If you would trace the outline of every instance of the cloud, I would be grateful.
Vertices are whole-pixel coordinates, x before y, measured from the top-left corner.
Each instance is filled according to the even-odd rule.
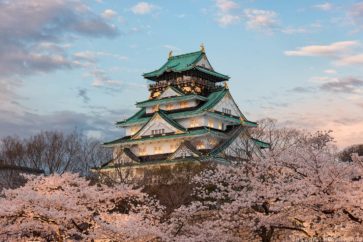
[[[323,73],[330,74],[335,74],[338,72],[334,69],[327,69],[323,71],[325,72]]]
[[[96,62],[97,58],[102,57],[111,57],[116,59],[122,61],[128,60],[128,57],[126,56],[116,54],[100,51],[93,51],[87,50],[85,51],[75,52],[73,55],[76,60],[79,61],[85,61],[87,65],[87,62],[94,63]]]
[[[216,0],[216,5],[219,10],[223,12],[229,12],[230,10],[238,8],[239,6],[236,2],[229,0]]]
[[[220,26],[226,26],[239,22],[240,18],[239,16],[230,14],[222,14],[218,16],[217,22],[218,22]]]
[[[333,9],[333,4],[326,2],[327,3],[318,4],[313,6],[314,8],[324,11],[329,11]]]
[[[342,41],[340,42],[336,42],[329,45],[312,45],[298,48],[297,50],[289,51],[285,51],[284,54],[288,56],[333,56],[344,53],[346,51],[358,45],[358,41]]]
[[[82,98],[82,99],[84,103],[88,103],[90,100],[90,99],[88,95],[88,90],[84,88],[80,88],[78,91],[78,97]]]
[[[302,93],[310,93],[314,91],[314,88],[310,87],[296,87],[290,90],[291,92]]]
[[[237,14],[232,13],[232,10],[239,8],[239,6],[236,2],[229,0],[216,0],[215,3],[218,10],[216,20],[219,25],[223,27],[225,27],[231,25],[240,21],[241,17]]]
[[[360,29],[362,29],[363,19],[363,2],[359,2],[353,5],[348,13],[348,15],[351,19],[353,23],[357,25]]]
[[[151,12],[155,9],[155,6],[149,3],[145,2],[139,2],[131,8],[131,11],[135,14],[142,15],[147,14]]]
[[[321,90],[330,92],[347,93],[351,94],[358,93],[362,93],[363,89],[363,80],[357,79],[358,78],[348,77],[350,78],[345,78],[339,79],[336,81],[327,82],[322,84],[320,87]]]
[[[339,58],[336,62],[337,65],[350,65],[363,64],[363,54],[355,54],[357,55],[352,55],[346,56]]]
[[[246,27],[249,29],[270,33],[274,31],[274,29],[278,26],[277,13],[273,11],[269,10],[253,9],[245,9],[244,12],[244,16],[246,19]]]
[[[68,69],[77,66],[72,60],[68,58],[66,51],[66,45],[60,45],[69,37],[75,35],[81,35],[91,37],[113,37],[118,35],[118,30],[113,26],[108,24],[99,16],[90,10],[90,8],[81,2],[76,0],[56,0],[52,1],[44,0],[32,1],[24,0],[0,1],[0,75],[5,76],[30,74],[38,72],[47,72],[59,69]]]
[[[111,9],[106,9],[102,14],[103,17],[109,19],[111,19],[117,16],[118,15],[117,12]]]
[[[110,79],[107,75],[105,71],[98,69],[93,71],[92,70],[91,74],[93,77],[92,85],[96,87],[109,86],[119,86],[123,83],[121,81],[117,80]]]

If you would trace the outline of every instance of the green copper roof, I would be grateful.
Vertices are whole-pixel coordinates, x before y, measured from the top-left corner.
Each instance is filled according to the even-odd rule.
[[[222,79],[227,80],[230,78],[229,76],[222,74],[212,70],[210,70],[200,66],[197,66],[194,68],[204,73],[215,76]]]
[[[244,120],[243,123],[244,126],[255,127],[259,126],[258,125],[256,122],[248,121],[248,120]]]
[[[144,128],[152,120],[154,116],[158,115],[168,123],[175,128],[181,131],[186,131],[186,129],[178,123],[175,121],[171,119],[161,110],[155,112],[153,116],[140,128],[138,132],[133,135],[133,137],[139,136],[138,135]]]
[[[226,135],[221,131],[214,130],[203,127],[203,128],[191,130],[185,133],[160,136],[151,136],[143,137],[139,139],[132,139],[128,137],[124,138],[117,139],[113,141],[104,143],[105,146],[112,146],[118,144],[123,144],[128,143],[126,144],[131,144],[148,141],[149,140],[159,140],[170,139],[178,137],[182,137],[199,136],[207,134],[212,134],[210,135],[218,136],[226,139]]]
[[[251,138],[252,142],[253,140],[255,144],[259,146],[259,147],[263,149],[264,148],[269,148],[271,147],[270,143],[264,142],[260,140],[253,138]]]
[[[208,97],[208,101],[198,108],[194,110],[187,111],[183,111],[175,113],[168,114],[168,116],[172,119],[182,117],[186,117],[196,115],[208,110],[212,108],[225,96],[228,91],[228,89],[221,89],[221,90],[211,93]],[[132,124],[140,123],[144,123],[148,121],[151,117],[143,117],[146,112],[144,107],[140,111],[128,119],[121,121],[120,121],[115,124],[122,126],[126,126]]]
[[[159,99],[155,99],[147,100],[140,102],[136,103],[136,106],[140,108],[144,107],[148,107],[160,104],[170,103],[175,102],[191,100],[195,99],[203,101],[207,101],[209,99],[207,98],[199,95],[193,94],[189,95],[185,95],[181,96],[170,97]]]
[[[227,148],[241,133],[243,129],[243,126],[241,125],[234,130],[233,131],[230,137],[219,145],[212,150],[209,154],[210,156],[214,156],[217,155]]]
[[[211,109],[228,93],[228,89],[222,89],[219,91],[213,92],[207,97],[208,101],[206,101],[203,105],[198,108],[194,110],[183,111],[167,114],[164,110],[164,114],[171,120],[178,118],[185,118],[194,116],[199,115],[203,113],[208,113],[208,115],[227,120],[232,122],[239,123],[240,119],[237,117],[221,114],[223,113],[208,111]],[[125,126],[137,124],[143,124],[149,121],[151,118],[150,116],[144,117],[146,113],[146,108],[145,107],[128,119],[115,123],[121,127]],[[242,124],[243,126],[252,127],[257,127],[257,123],[250,121],[244,120]]]
[[[229,77],[225,75],[216,72],[212,70],[209,70],[205,68],[197,66],[196,65],[205,55],[205,53],[201,51],[196,51],[198,52],[193,52],[185,54],[170,57],[164,65],[160,68],[154,71],[148,73],[144,73],[143,76],[148,79],[152,79],[160,76],[166,72],[181,72],[193,69],[195,68],[195,69],[210,75],[212,75],[220,79],[227,80],[229,79]]]

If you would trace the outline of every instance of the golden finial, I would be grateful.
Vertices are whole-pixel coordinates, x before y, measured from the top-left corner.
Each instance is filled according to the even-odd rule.
[[[227,82],[225,80],[224,85],[225,90],[226,89],[229,89],[228,86]]]
[[[174,51],[170,50],[168,56],[168,58],[171,58],[173,56],[173,52]]]
[[[205,53],[205,47],[203,43],[201,43],[200,48],[201,48],[201,52],[204,53]]]
[[[241,123],[244,123],[244,120],[242,116],[239,118]]]

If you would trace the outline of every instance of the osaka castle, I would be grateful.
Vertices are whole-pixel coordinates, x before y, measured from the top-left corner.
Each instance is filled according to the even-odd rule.
[[[160,68],[152,72],[144,73],[143,77],[151,83],[148,87],[150,95],[147,99],[136,103],[138,111],[132,116],[115,124],[126,131],[124,137],[104,143],[104,146],[113,148],[113,160],[103,165],[101,169],[114,167],[118,165],[142,165],[159,163],[178,162],[188,159],[200,161],[215,160],[220,161],[248,159],[254,153],[259,155],[262,149],[270,147],[268,143],[250,137],[250,130],[258,124],[248,120],[237,105],[232,96],[231,91],[228,87],[229,76],[217,72],[212,66],[208,59],[203,44],[199,51],[174,56],[171,51],[166,61]]]

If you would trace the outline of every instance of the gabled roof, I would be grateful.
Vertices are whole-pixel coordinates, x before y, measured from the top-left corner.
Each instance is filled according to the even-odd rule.
[[[144,78],[152,80],[162,75],[166,72],[181,72],[193,69],[197,70],[216,77],[223,80],[228,80],[229,78],[228,76],[218,73],[213,70],[207,69],[197,65],[198,63],[205,55],[204,51],[196,51],[198,52],[193,52],[185,54],[174,56],[169,57],[167,61],[163,66],[156,70],[148,73],[143,74]]]
[[[207,98],[208,100],[202,105],[198,108],[194,110],[184,111],[168,114],[168,116],[172,119],[180,117],[186,117],[189,115],[199,114],[212,108],[221,100],[228,91],[228,89],[221,89],[221,90],[211,93]],[[141,109],[141,110],[131,117],[123,121],[120,121],[115,124],[120,125],[125,125],[139,123],[143,123],[147,122],[150,118],[151,117],[145,117],[146,111],[145,107]]]
[[[197,108],[192,110],[183,111],[168,113],[164,112],[164,114],[168,116],[171,120],[178,118],[190,117],[199,115],[203,113],[207,113],[212,116],[220,118],[226,119],[233,122],[240,123],[241,121],[238,117],[230,116],[221,114],[221,113],[209,111],[212,108],[219,103],[219,101],[230,91],[224,88],[214,92],[209,95],[206,102]],[[140,111],[133,116],[126,120],[117,122],[116,124],[121,126],[125,126],[137,124],[142,124],[149,121],[152,117],[146,115],[145,106]],[[255,127],[257,126],[257,123],[246,120],[242,114],[243,120],[242,125],[246,126]],[[154,101],[153,99],[149,102]]]
[[[139,130],[139,131],[132,136],[132,139],[140,138],[139,135],[141,133],[144,131],[146,126],[154,120],[159,117],[165,121],[177,130],[181,132],[186,132],[186,129],[178,123],[175,121],[169,118],[162,110],[158,110],[158,111],[154,113],[154,115],[150,118],[148,122],[143,125]]]
[[[162,136],[151,136],[143,137],[139,139],[131,139],[131,137],[125,137],[108,142],[104,143],[103,145],[107,147],[111,147],[118,144],[126,144],[124,143],[130,144],[143,143],[144,141],[155,140],[173,139],[177,137],[195,137],[204,135],[208,134],[221,138],[227,138],[226,134],[224,132],[216,130],[203,127],[196,129],[190,130],[184,133],[175,134]]]
[[[188,141],[184,141],[175,151],[175,152],[171,154],[168,158],[169,159],[173,160],[181,157],[177,156],[179,152],[183,149],[185,149],[189,152],[190,156],[193,156],[198,157],[202,154]]]
[[[257,139],[253,138],[250,139],[258,146],[262,149],[266,148],[270,148],[271,146],[271,144]]]
[[[167,87],[161,94],[158,98],[159,99],[165,98],[162,96],[166,94],[165,93],[169,92],[172,91],[170,92],[175,94],[171,96],[180,96],[184,95],[184,93],[176,87],[170,85],[170,86]]]

